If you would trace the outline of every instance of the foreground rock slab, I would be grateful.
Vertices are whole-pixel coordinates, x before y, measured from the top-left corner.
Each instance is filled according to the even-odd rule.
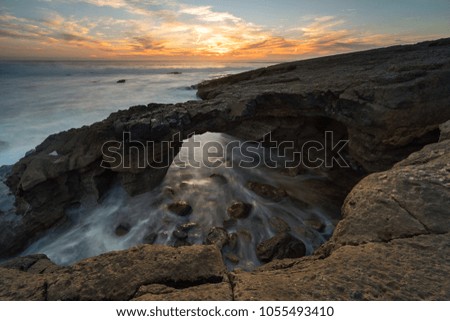
[[[357,246],[343,246],[324,259],[312,258],[296,261],[283,260],[276,265],[265,267],[253,273],[239,272],[233,274],[233,284],[235,300],[448,300],[450,296],[450,287],[448,279],[450,272],[450,234],[443,235],[424,235],[411,238],[394,240],[388,243],[370,243]]]
[[[226,293],[224,289],[228,286],[228,297],[231,298],[231,289],[220,252],[215,246],[195,246],[179,248],[155,245],[143,245],[125,251],[113,252],[84,260],[74,265],[55,272],[38,274],[22,271],[12,268],[0,267],[0,299],[7,300],[129,300],[134,298],[138,292],[141,297],[146,291],[141,286],[158,285],[172,288],[171,296],[180,300],[180,295],[174,295],[180,290],[211,284],[216,285],[222,289],[220,299],[223,299]]]

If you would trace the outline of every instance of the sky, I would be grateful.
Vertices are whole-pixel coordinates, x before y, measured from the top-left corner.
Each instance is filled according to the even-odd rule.
[[[217,0],[211,1],[173,0],[0,0],[0,59],[165,59],[288,60],[320,56],[399,44],[411,43],[450,36],[450,0],[280,0],[274,1],[258,0]]]

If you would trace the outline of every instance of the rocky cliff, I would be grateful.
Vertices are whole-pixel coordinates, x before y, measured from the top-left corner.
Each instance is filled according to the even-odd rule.
[[[298,148],[309,139],[321,140],[325,130],[332,130],[338,137],[350,139],[344,157],[353,166],[345,169],[325,169],[348,195],[342,207],[342,217],[331,239],[308,258],[274,261],[252,272],[226,272],[218,249],[213,246],[184,247],[179,249],[149,245],[88,259],[69,267],[56,267],[43,256],[14,259],[3,264],[1,271],[0,299],[118,299],[122,300],[135,299],[303,299],[450,299],[450,285],[447,279],[450,271],[449,249],[450,157],[449,123],[444,124],[450,117],[449,101],[450,83],[450,39],[444,39],[410,46],[400,46],[283,64],[198,84],[198,94],[204,100],[172,105],[150,104],[115,113],[102,122],[50,136],[30,154],[15,165],[7,181],[16,198],[18,221],[0,226],[1,256],[10,256],[21,250],[33,239],[65,218],[65,210],[87,195],[101,196],[113,183],[121,183],[130,194],[138,194],[158,186],[168,168],[139,168],[135,163],[130,167],[102,168],[102,143],[121,138],[124,130],[129,131],[136,140],[161,142],[180,132],[182,139],[193,132],[200,133],[207,131],[230,133],[240,138],[257,140],[270,131],[277,141],[293,140]],[[111,290],[111,285],[118,280],[121,285]],[[355,185],[360,176],[370,174]]]

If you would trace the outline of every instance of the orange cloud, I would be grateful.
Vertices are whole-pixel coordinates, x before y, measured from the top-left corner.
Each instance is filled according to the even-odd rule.
[[[293,29],[277,31],[253,24],[228,12],[217,12],[210,6],[189,6],[173,2],[164,2],[166,10],[148,8],[162,4],[159,0],[134,1],[130,0],[84,0],[84,2],[100,7],[107,6],[133,13],[133,18],[116,19],[105,17],[76,19],[72,17],[64,17],[55,12],[48,12],[45,18],[38,20],[20,18],[6,13],[0,14],[0,38],[8,43],[8,52],[13,52],[14,46],[23,53],[31,56],[36,54],[42,55],[44,49],[52,53],[57,52],[86,59],[93,56],[106,58],[159,57],[204,57],[218,59],[259,59],[268,58],[293,59],[292,57],[306,57],[358,50],[395,43],[399,36],[393,35],[371,34],[345,28],[345,21],[337,17],[329,16],[316,17]],[[401,39],[416,41],[417,37],[405,37]],[[41,48],[39,53],[35,52],[36,47]],[[28,43],[29,51],[24,49]]]

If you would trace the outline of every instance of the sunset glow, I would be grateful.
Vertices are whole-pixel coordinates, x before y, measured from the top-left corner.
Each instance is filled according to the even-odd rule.
[[[267,1],[207,1],[148,0],[144,1],[124,0],[86,0],[80,1],[68,0],[2,1],[0,8],[0,57],[6,59],[36,58],[87,59],[103,58],[108,59],[264,59],[291,59],[324,55],[390,45],[416,42],[421,40],[448,36],[450,5],[448,1],[379,1],[377,6],[368,1],[281,1],[271,3]]]

